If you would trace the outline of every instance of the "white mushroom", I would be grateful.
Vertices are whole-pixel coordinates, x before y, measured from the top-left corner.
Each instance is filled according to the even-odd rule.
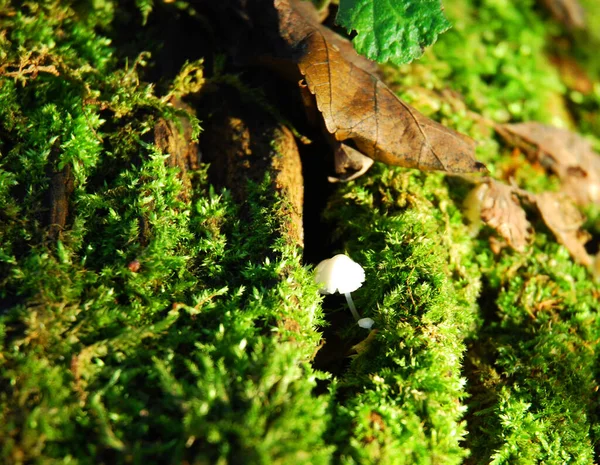
[[[361,286],[365,279],[365,274],[362,267],[347,256],[343,254],[339,254],[331,258],[321,261],[317,266],[315,270],[315,281],[321,285],[320,293],[325,294],[332,294],[338,292],[345,295],[349,307],[357,322],[360,318],[350,294]]]
[[[358,320],[358,325],[362,328],[369,329],[373,326],[374,322],[374,320],[370,318],[363,318]]]

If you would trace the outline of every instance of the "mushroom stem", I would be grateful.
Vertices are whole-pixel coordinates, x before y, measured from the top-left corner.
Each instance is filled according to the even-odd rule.
[[[355,306],[352,298],[350,292],[348,292],[344,294],[351,312],[357,322],[360,318],[360,315],[359,315]]]

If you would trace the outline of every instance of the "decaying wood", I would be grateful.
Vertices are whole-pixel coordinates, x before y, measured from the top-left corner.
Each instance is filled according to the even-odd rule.
[[[192,127],[188,118],[183,117],[179,117],[177,122],[161,118],[156,124],[154,130],[154,137],[155,145],[164,153],[169,155],[167,162],[168,166],[180,168],[180,177],[184,185],[183,195],[187,196],[191,187],[189,178],[187,174],[188,170],[194,170],[199,168],[200,158],[198,146],[197,142],[192,140]],[[173,99],[172,104],[177,108],[191,111],[190,107],[178,99]]]
[[[214,184],[229,189],[234,199],[243,205],[249,196],[247,190],[249,181],[257,183],[263,182],[265,175],[269,174],[273,188],[285,201],[282,210],[282,222],[285,228],[284,235],[294,244],[303,246],[303,227],[302,218],[304,189],[301,160],[294,136],[290,130],[267,114],[261,113],[256,107],[251,114],[238,108],[230,111],[227,109],[207,123],[201,141],[203,159],[211,164],[210,175]]]
[[[74,190],[74,178],[71,165],[67,164],[63,169],[52,173],[50,177],[49,202],[50,206],[49,219],[49,236],[53,239],[57,238],[64,229],[68,219],[70,198]]]

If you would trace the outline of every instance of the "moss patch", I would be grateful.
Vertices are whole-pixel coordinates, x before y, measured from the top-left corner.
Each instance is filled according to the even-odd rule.
[[[176,18],[206,29],[208,37],[221,37],[198,9],[185,3],[63,1],[0,2],[0,273],[0,455],[5,463],[417,463],[595,463],[598,439],[597,356],[600,287],[529,211],[537,235],[526,253],[492,253],[486,228],[473,238],[460,206],[469,186],[460,180],[379,165],[358,181],[332,187],[321,226],[332,235],[318,238],[331,253],[344,251],[366,268],[366,283],[354,295],[359,312],[376,320],[373,333],[357,327],[336,297],[321,300],[291,228],[290,201],[273,189],[274,178],[239,179],[241,197],[210,183],[204,163],[183,171],[154,142],[154,130],[159,120],[177,129],[185,117],[193,138],[203,137],[192,107],[208,119],[216,110],[215,86],[255,89],[258,73],[232,67],[225,47],[198,45],[208,52],[204,64],[196,56],[160,61],[160,19]],[[497,179],[511,180],[531,191],[556,190],[559,182],[496,139],[489,122],[536,120],[578,129],[595,142],[600,138],[598,66],[593,37],[566,32],[532,1],[463,0],[446,3],[446,12],[454,25],[417,64],[384,70],[391,87],[428,115],[477,139],[479,156]],[[590,92],[578,91],[554,64],[561,54],[575,57],[593,85]],[[586,226],[594,236],[590,249],[598,247],[598,208],[589,208]],[[303,130],[302,121],[287,108],[275,110]],[[190,95],[190,107],[176,107],[172,101]],[[146,44],[159,54],[137,53]],[[327,350],[335,364],[320,363]],[[591,22],[599,11],[588,1]],[[213,95],[212,100],[197,96],[199,89]],[[268,91],[251,102],[269,101]],[[158,80],[160,66],[171,69]],[[305,157],[317,144],[301,149]],[[333,352],[326,346],[341,340]]]

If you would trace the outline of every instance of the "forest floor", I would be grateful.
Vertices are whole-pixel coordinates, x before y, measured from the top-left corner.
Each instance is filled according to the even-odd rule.
[[[600,287],[595,259],[600,245],[600,171],[595,150],[600,150],[600,8],[594,0],[581,0],[588,26],[578,29],[556,20],[534,0],[455,0],[443,2],[452,27],[419,60],[404,66],[382,65],[377,72],[397,95],[428,117],[476,140],[476,158],[488,167],[488,177],[455,176],[376,163],[364,176],[346,183],[329,183],[335,162],[329,145],[306,119],[297,87],[267,69],[239,63],[229,45],[242,41],[233,18],[221,21],[203,1],[0,1],[0,462],[9,464],[232,463],[533,464],[598,463],[600,450],[599,385]],[[345,253],[365,269],[365,283],[352,295],[361,315],[375,320],[371,331],[358,327],[340,295],[320,296],[313,267],[336,253]],[[492,191],[495,180],[511,188],[499,209],[511,214],[494,222],[467,200],[478,185]],[[559,216],[543,205],[543,196],[567,192],[578,201]],[[532,121],[555,127],[536,143],[534,126],[508,126]],[[585,161],[563,170],[561,153]],[[561,129],[577,135],[569,146]]]

